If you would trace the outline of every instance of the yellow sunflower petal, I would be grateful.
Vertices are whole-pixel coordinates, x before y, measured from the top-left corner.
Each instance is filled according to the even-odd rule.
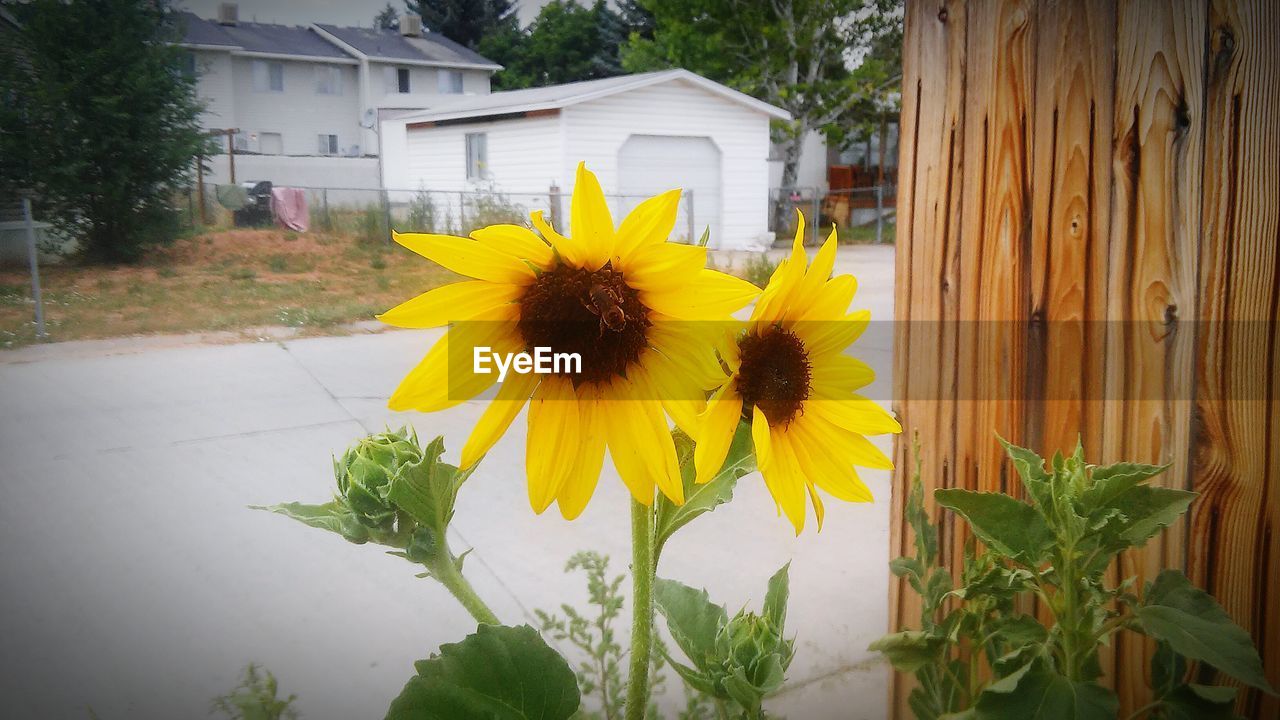
[[[657,312],[683,320],[721,320],[741,308],[759,294],[759,289],[744,280],[716,271],[704,269],[695,276],[695,280],[682,287],[640,293],[642,303]]]
[[[684,380],[705,390],[710,390],[720,386],[726,378],[723,370],[716,358],[714,342],[717,336],[723,333],[718,323],[708,321],[700,322],[680,321],[663,317],[654,312],[651,316],[653,324],[649,329],[648,336],[649,344],[670,362],[670,368]]]
[[[808,306],[796,308],[793,316],[799,323],[837,320],[845,317],[857,289],[857,282],[853,275],[838,275],[828,281]]]
[[[869,435],[901,432],[901,426],[893,416],[878,404],[857,394],[846,396],[840,399],[810,398],[804,402],[804,411],[813,413],[837,426],[856,433]]]
[[[605,437],[597,416],[599,406],[595,399],[580,393],[579,400],[580,424],[580,443],[572,469],[565,479],[557,496],[557,503],[562,516],[568,521],[578,517],[585,508],[596,488],[602,467],[605,448]]]
[[[818,530],[820,532],[822,528],[825,514],[825,508],[819,494],[813,484],[809,484],[807,487],[810,498],[815,511]]]
[[[683,487],[676,462],[675,449],[659,402],[646,395],[646,391],[635,388],[633,379],[615,382],[599,414],[604,428],[610,456],[620,476],[638,503],[652,505],[655,485],[677,504],[683,503]]]
[[[540,384],[531,401],[528,416],[528,430],[526,456],[526,470],[530,503],[536,513],[542,513],[557,496],[574,467],[581,435],[578,404],[571,381],[563,378],[547,375]]]
[[[767,419],[759,407],[752,407],[752,438],[758,466],[762,469],[772,463],[769,427]]]
[[[641,247],[626,258],[619,261],[618,269],[624,273],[626,283],[631,287],[642,292],[679,290],[695,280],[706,264],[706,248],[668,243]]]
[[[712,396],[706,409],[699,417],[697,432],[693,436],[696,441],[694,457],[697,483],[705,483],[711,480],[723,466],[741,415],[742,401],[730,381]]]
[[[429,328],[443,326],[452,321],[467,320],[518,298],[525,289],[516,285],[474,280],[454,283],[431,290],[401,304],[377,316],[381,322],[397,327],[408,328]]]
[[[497,224],[471,231],[471,237],[485,245],[499,251],[510,254],[533,263],[543,269],[549,268],[555,255],[548,242],[539,237],[529,229],[518,225],[508,224]]]
[[[677,426],[692,436],[697,426],[697,415],[705,408],[704,387],[697,378],[679,370],[671,360],[651,350],[646,352],[640,361],[645,367],[657,398]]]
[[[474,397],[496,383],[497,374],[474,373],[472,355],[474,346],[488,346],[501,353],[518,351],[524,344],[515,331],[513,306],[506,305],[480,316],[473,321],[454,326],[435,344],[419,364],[406,375],[388,401],[388,408],[399,411],[412,410],[431,412],[451,407]]]
[[[670,235],[675,225],[681,193],[681,189],[674,189],[643,201],[631,210],[618,228],[613,255],[616,264],[625,265],[626,261],[633,253],[641,248],[665,242]]]
[[[870,311],[862,310],[850,314],[841,319],[795,323],[792,329],[805,343],[805,348],[811,360],[830,353],[841,353],[860,337],[869,325]]]
[[[524,285],[531,283],[536,277],[532,268],[515,256],[492,248],[474,240],[445,235],[418,233],[397,233],[393,231],[392,236],[396,242],[450,270],[462,275],[491,282]]]
[[[853,467],[844,454],[845,443],[851,434],[824,421],[810,417],[800,417],[787,428],[795,437],[793,447],[808,479],[824,491],[843,501],[850,502],[872,502],[873,498],[868,488],[862,483]]]
[[[797,210],[798,220],[797,229],[790,256],[782,261],[773,273],[750,318],[757,321],[777,321],[783,318],[790,298],[797,284],[803,279],[807,263],[807,256],[803,248],[804,228],[804,215]]]
[[[593,270],[598,268],[613,256],[615,230],[610,211],[597,177],[580,162],[577,169],[570,210],[570,233],[583,251],[583,261],[586,267]]]
[[[827,283],[833,269],[836,255],[837,243],[836,231],[833,225],[830,236],[820,248],[802,279],[798,281],[794,290],[788,300],[788,306],[782,309],[784,317],[793,318],[804,314],[805,310],[811,307]]]
[[[874,369],[859,359],[845,355],[829,355],[820,362],[814,363],[811,372],[811,380],[815,394],[827,395],[838,398],[840,393],[851,393],[873,382],[876,376]]]
[[[504,381],[495,396],[477,422],[461,452],[460,468],[469,468],[483,457],[502,436],[529,399],[540,377],[532,373],[524,374],[511,373]]]
[[[807,507],[805,493],[806,483],[803,477],[789,437],[785,430],[771,430],[770,435],[770,449],[772,460],[765,475],[766,483],[778,505],[793,525],[797,535],[801,533],[805,523]]]

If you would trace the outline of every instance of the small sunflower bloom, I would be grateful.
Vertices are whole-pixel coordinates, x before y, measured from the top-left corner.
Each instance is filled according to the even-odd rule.
[[[530,216],[535,232],[518,225],[493,225],[472,232],[469,238],[417,233],[392,233],[397,243],[471,280],[433,289],[378,316],[386,324],[410,328],[451,327],[393,392],[388,405],[393,410],[439,411],[475,397],[495,384],[497,375],[473,372],[472,349],[483,346],[495,353],[533,352],[536,347],[581,356],[580,372],[508,374],[478,421],[461,453],[461,468],[471,467],[497,442],[527,403],[526,473],[530,503],[539,514],[555,501],[565,519],[580,515],[596,488],[606,448],[618,473],[636,500],[651,505],[656,487],[675,503],[683,503],[683,487],[667,417],[691,431],[707,394],[724,377],[713,352],[716,323],[699,321],[727,320],[756,296],[759,290],[740,279],[706,268],[706,248],[667,242],[676,221],[680,190],[671,190],[638,204],[616,228],[597,177],[580,163],[570,204],[570,235],[562,235],[537,211]]]
[[[712,396],[700,418],[696,434],[695,465],[699,484],[709,481],[722,466],[739,421],[749,421],[757,465],[774,500],[799,533],[803,530],[807,511],[806,494],[812,502],[820,529],[825,514],[819,490],[847,502],[871,502],[873,497],[853,466],[891,470],[892,462],[865,436],[901,432],[901,425],[880,405],[854,392],[874,381],[874,372],[867,364],[843,353],[869,325],[870,311],[848,312],[858,284],[851,274],[831,278],[837,247],[835,229],[809,265],[803,245],[804,219],[801,214],[790,256],[778,265],[744,329],[720,337],[720,353],[731,376]]]

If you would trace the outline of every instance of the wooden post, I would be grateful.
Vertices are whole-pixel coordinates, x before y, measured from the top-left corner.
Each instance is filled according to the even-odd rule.
[[[201,225],[208,225],[208,219],[206,211],[206,204],[204,187],[203,154],[196,155],[197,196]]]
[[[232,185],[236,184],[234,136],[239,131],[236,129],[228,129],[224,131],[227,139],[229,162],[229,181]]]
[[[1280,330],[1280,41],[1280,5],[1272,0],[1166,0],[1152,4],[1111,0],[945,0],[906,4],[902,116],[900,122],[894,405],[906,430],[895,451],[898,468],[909,469],[909,433],[918,429],[924,448],[925,486],[1021,492],[1013,470],[1002,458],[994,433],[1047,454],[1070,449],[1080,436],[1093,462],[1128,460],[1173,464],[1159,482],[1200,492],[1187,521],[1119,561],[1112,577],[1148,579],[1165,567],[1179,568],[1212,593],[1256,641],[1272,684],[1280,683]],[[1149,700],[1147,644],[1128,639],[1103,653],[1104,681],[1117,688],[1125,716]],[[889,595],[892,629],[919,624],[919,599],[895,579]],[[909,475],[901,470],[893,482],[891,556],[911,546],[900,516]],[[950,515],[938,513],[941,522],[943,559],[957,567],[966,534]],[[1247,717],[1280,717],[1277,698],[1243,691],[1236,710]],[[907,718],[908,679],[896,675],[890,701],[896,717]]]

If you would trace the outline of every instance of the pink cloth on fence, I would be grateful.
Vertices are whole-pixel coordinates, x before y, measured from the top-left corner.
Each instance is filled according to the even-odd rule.
[[[304,232],[309,229],[309,216],[306,193],[299,188],[273,187],[271,205],[273,214],[277,222],[284,227],[295,231]]]

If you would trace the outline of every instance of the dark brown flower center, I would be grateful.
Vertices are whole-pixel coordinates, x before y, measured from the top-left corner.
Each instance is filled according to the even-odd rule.
[[[622,274],[607,264],[595,271],[561,265],[542,273],[521,298],[518,327],[527,348],[546,347],[557,353],[577,353],[581,358],[581,373],[572,375],[575,384],[598,382],[625,375],[626,368],[636,361],[647,344],[646,330],[651,326],[647,310],[640,302],[639,293],[624,282]]]
[[[743,399],[744,414],[749,420],[752,406],[759,407],[771,426],[786,425],[798,415],[811,390],[811,366],[803,342],[792,332],[774,327],[759,333],[749,333],[739,340],[740,362],[736,388]]]

